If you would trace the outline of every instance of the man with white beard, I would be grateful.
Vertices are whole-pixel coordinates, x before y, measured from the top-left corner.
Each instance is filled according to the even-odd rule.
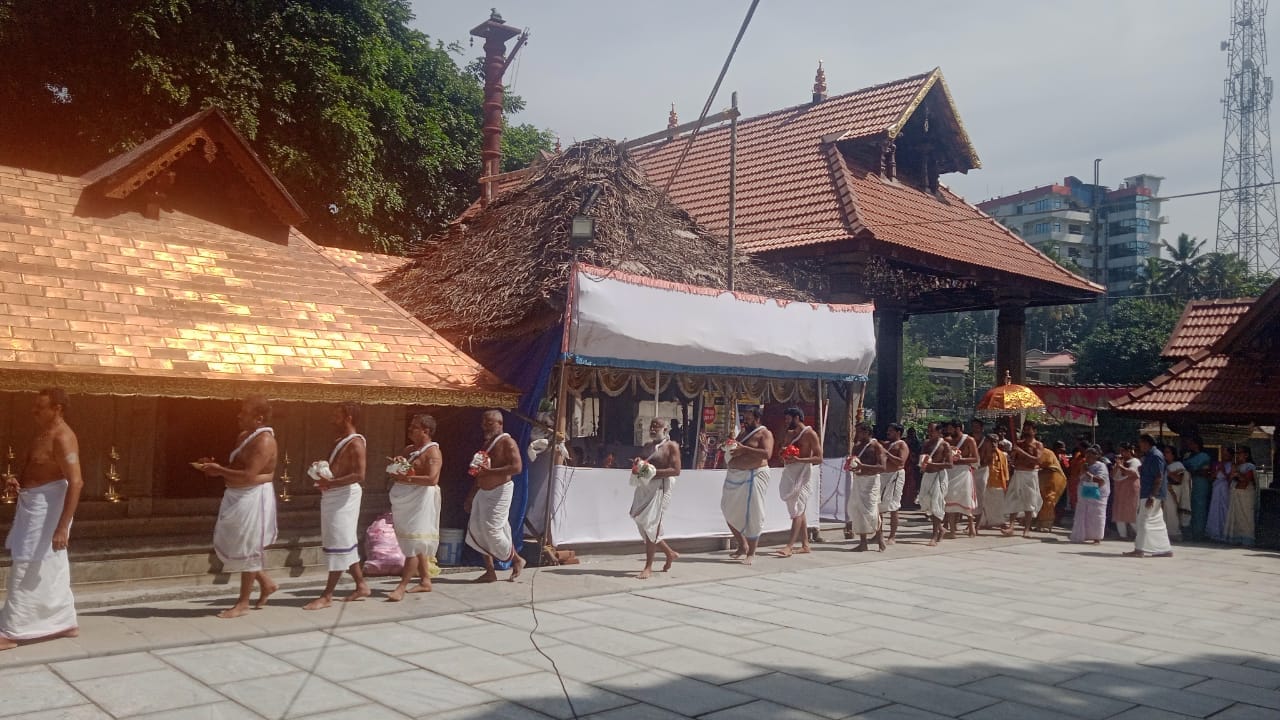
[[[679,556],[662,537],[662,520],[669,503],[675,479],[681,472],[680,447],[669,437],[664,419],[656,418],[650,423],[650,442],[645,445],[646,458],[635,458],[633,468],[643,462],[653,466],[654,470],[653,476],[643,480],[633,472],[633,483],[635,487],[630,513],[645,542],[645,565],[637,578],[646,579],[652,575],[652,567],[657,550],[661,548],[666,557],[662,572],[668,571]]]
[[[816,432],[804,423],[804,414],[798,407],[792,407],[785,410],[786,428],[783,439],[782,459],[784,466],[779,488],[781,497],[787,507],[792,523],[790,538],[786,546],[775,553],[777,557],[788,558],[795,552],[805,554],[810,552],[807,530],[807,505],[813,489],[813,468],[822,463],[822,452],[821,441]],[[792,550],[797,542],[802,543],[799,550]]]

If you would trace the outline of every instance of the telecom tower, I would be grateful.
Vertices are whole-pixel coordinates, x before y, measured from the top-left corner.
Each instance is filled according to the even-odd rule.
[[[1277,210],[1269,119],[1269,110],[1272,97],[1272,79],[1265,75],[1267,62],[1265,24],[1267,0],[1233,0],[1230,39],[1222,42],[1221,48],[1229,54],[1229,73],[1225,83],[1224,109],[1225,129],[1217,239],[1217,251],[1236,254],[1247,262],[1252,271],[1274,273],[1280,268],[1280,228],[1277,224]]]

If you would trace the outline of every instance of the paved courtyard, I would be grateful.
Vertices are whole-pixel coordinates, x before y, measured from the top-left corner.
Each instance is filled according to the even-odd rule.
[[[643,582],[633,579],[635,557],[588,557],[582,565],[528,572],[518,584],[466,585],[471,575],[445,576],[435,591],[396,605],[375,600],[314,614],[299,610],[314,588],[285,591],[273,606],[233,622],[209,617],[225,598],[115,605],[82,610],[82,637],[20,648],[0,655],[0,716],[29,720],[111,718],[444,718],[661,720],[669,718],[862,718],[880,720],[1067,718],[1138,720],[1197,718],[1256,720],[1280,718],[1280,555],[1260,551],[1179,547],[1172,561],[1120,558],[1124,545],[1070,546],[1060,536],[1026,541],[995,538],[950,541],[933,551],[912,540],[883,553],[848,553],[844,543],[819,544],[811,556],[784,560],[761,558],[752,569],[726,562],[723,553],[687,556],[669,575]]]

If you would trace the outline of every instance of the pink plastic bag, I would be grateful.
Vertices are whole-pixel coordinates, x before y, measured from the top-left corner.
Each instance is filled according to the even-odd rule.
[[[398,575],[402,572],[405,560],[396,536],[391,513],[386,513],[377,518],[366,531],[368,558],[364,566],[364,574],[369,575]]]

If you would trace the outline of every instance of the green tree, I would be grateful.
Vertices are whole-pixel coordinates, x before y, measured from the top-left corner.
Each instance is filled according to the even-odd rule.
[[[308,234],[322,242],[395,250],[443,226],[475,197],[479,166],[482,86],[459,62],[460,46],[444,46],[409,26],[412,16],[408,0],[239,0],[84,0],[38,4],[29,0],[0,1],[0,162],[77,175],[204,107],[222,108],[309,213]]]
[[[927,355],[925,346],[910,339],[904,338],[902,378],[902,404],[904,415],[910,415],[923,408],[930,407],[938,388],[930,381],[928,370],[922,362]]]
[[[1133,295],[1149,297],[1164,294],[1167,283],[1166,269],[1161,258],[1157,257],[1148,257],[1140,274],[1133,282],[1130,289]]]
[[[1111,307],[1109,319],[1093,330],[1080,346],[1076,368],[1076,381],[1085,383],[1139,384],[1148,381],[1165,370],[1168,366],[1160,357],[1160,352],[1170,336],[1181,311],[1181,305],[1143,298],[1130,298],[1116,301]]]
[[[1163,270],[1163,290],[1180,303],[1197,296],[1201,290],[1204,259],[1198,255],[1208,240],[1199,240],[1181,232],[1174,245],[1162,239],[1161,245],[1169,254],[1169,259],[1159,258],[1158,262]]]
[[[505,128],[502,139],[502,151],[501,168],[503,172],[509,172],[529,166],[537,159],[542,151],[550,150],[555,144],[555,135],[549,130],[541,129],[529,124],[509,125]]]

